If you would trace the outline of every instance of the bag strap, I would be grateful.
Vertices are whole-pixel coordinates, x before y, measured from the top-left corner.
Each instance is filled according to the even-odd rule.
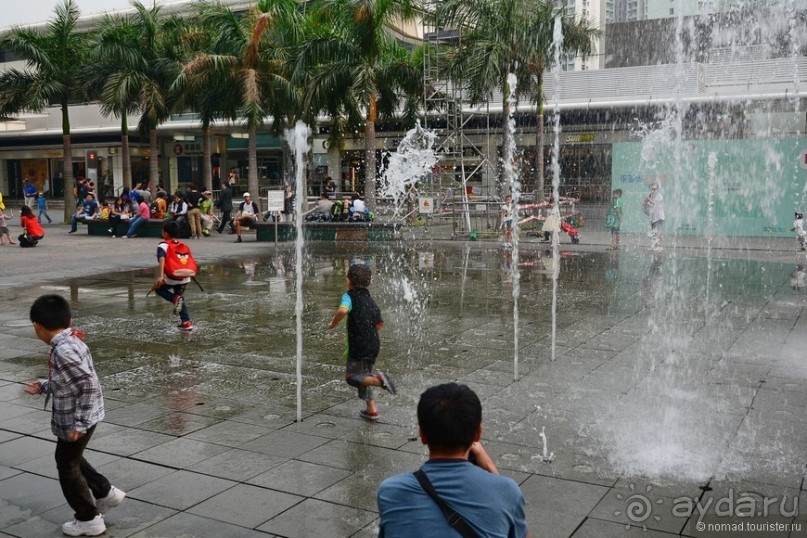
[[[442,511],[448,522],[463,538],[478,538],[477,534],[459,514],[455,511],[444,501],[438,496],[433,486],[421,468],[413,473],[416,478],[422,487],[436,503]]]

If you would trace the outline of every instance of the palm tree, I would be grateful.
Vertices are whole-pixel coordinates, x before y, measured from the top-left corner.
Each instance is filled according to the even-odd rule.
[[[139,75],[139,56],[136,52],[138,47],[137,29],[130,17],[105,15],[93,34],[90,57],[93,68],[86,71],[88,97],[99,100],[102,114],[106,116],[113,115],[121,120],[123,187],[132,187],[131,158],[129,138],[128,115],[138,112],[138,97],[142,79]]]
[[[281,47],[271,37],[276,37],[282,28],[292,32],[298,25],[297,3],[293,0],[261,0],[248,13],[246,17],[241,16],[228,7],[220,4],[200,4],[201,19],[205,27],[215,32],[206,47],[198,50],[184,64],[174,87],[179,91],[188,91],[200,98],[203,94],[210,98],[211,85],[219,89],[211,91],[228,97],[219,111],[210,110],[211,118],[217,114],[233,120],[243,119],[248,131],[248,189],[252,192],[259,192],[257,156],[257,132],[271,108],[280,102],[288,103],[296,91],[286,77],[284,56],[280,51]]]
[[[435,26],[460,29],[461,39],[450,60],[449,75],[464,84],[472,104],[488,101],[497,87],[502,90],[503,128],[510,115],[510,100],[512,89],[508,81],[508,74],[513,73],[517,79],[517,92],[523,96],[535,89],[534,98],[538,104],[538,143],[536,160],[539,164],[537,196],[543,196],[543,72],[550,64],[554,50],[553,31],[554,19],[560,16],[564,31],[563,52],[568,53],[587,54],[591,52],[593,41],[600,33],[585,20],[578,20],[565,14],[565,5],[557,5],[550,0],[444,0],[429,17]],[[509,130],[502,128],[502,148],[509,145]]]
[[[539,4],[539,8],[534,14],[530,30],[530,53],[526,59],[526,66],[530,76],[528,85],[532,90],[532,99],[536,104],[536,148],[534,166],[536,175],[535,196],[536,201],[542,201],[544,196],[544,100],[543,93],[544,73],[552,64],[555,50],[554,39],[554,21],[560,17],[563,38],[561,55],[579,55],[585,57],[592,53],[594,42],[602,34],[586,19],[576,19],[565,15],[565,7],[551,2],[544,1]]]
[[[126,65],[129,70],[127,76],[132,86],[137,88],[137,106],[141,114],[138,127],[141,134],[148,134],[150,149],[149,165],[152,188],[159,180],[159,150],[157,134],[157,127],[169,118],[173,104],[170,98],[169,89],[176,77],[181,56],[180,40],[183,33],[183,22],[178,16],[164,16],[160,14],[160,7],[155,4],[149,9],[138,1],[132,1],[135,12],[130,19],[132,34],[119,52],[126,55]]]
[[[0,39],[0,47],[15,54],[26,62],[26,70],[12,68],[0,75],[0,114],[12,115],[25,110],[39,111],[49,106],[57,106],[61,108],[64,164],[63,169],[64,181],[65,221],[74,213],[75,203],[73,188],[72,147],[70,129],[69,106],[80,98],[82,92],[81,73],[86,68],[87,36],[77,30],[76,25],[80,15],[78,7],[73,0],[67,0],[55,8],[54,17],[43,30],[14,27]]]
[[[422,72],[416,68],[412,54],[401,46],[390,33],[390,29],[397,22],[409,20],[415,15],[415,5],[409,0],[320,0],[315,9],[315,15],[322,22],[301,48],[295,69],[296,77],[305,72],[307,91],[305,106],[335,114],[337,129],[347,127],[360,111],[364,111],[365,175],[365,198],[370,209],[375,209],[376,171],[375,128],[378,117],[393,114],[397,108],[399,92],[417,93],[422,83]]]

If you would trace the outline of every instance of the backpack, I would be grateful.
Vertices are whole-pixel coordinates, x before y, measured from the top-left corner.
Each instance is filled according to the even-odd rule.
[[[165,275],[172,280],[181,280],[188,277],[193,277],[197,274],[198,267],[193,257],[189,248],[185,243],[176,240],[166,241],[167,247],[164,268]]]

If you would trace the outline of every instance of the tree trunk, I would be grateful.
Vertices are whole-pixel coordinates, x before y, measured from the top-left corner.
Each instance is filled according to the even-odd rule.
[[[248,176],[248,188],[253,200],[260,202],[259,181],[258,175],[257,152],[257,128],[254,126],[250,126],[248,133],[248,161],[249,165]]]
[[[121,118],[121,125],[122,159],[123,187],[131,189],[132,184],[131,157],[128,134],[128,122],[125,112]]]
[[[537,87],[538,94],[537,98],[536,131],[536,151],[534,167],[536,175],[534,198],[535,202],[539,203],[544,201],[545,182],[544,165],[544,114],[543,91],[543,72],[538,72],[537,77],[538,84]]]
[[[366,205],[371,211],[375,211],[376,207],[376,154],[375,147],[376,143],[375,122],[377,118],[376,97],[374,93],[370,98],[365,129],[365,174],[364,197]]]
[[[204,161],[203,166],[204,190],[212,190],[213,186],[212,179],[212,157],[210,133],[210,129],[209,125],[205,125],[202,130],[203,142],[203,159]]]
[[[149,130],[150,152],[149,167],[150,179],[149,183],[153,189],[160,181],[159,174],[159,152],[156,121],[152,121]]]
[[[62,113],[63,135],[63,163],[64,197],[65,202],[64,215],[64,223],[69,222],[76,210],[76,203],[73,191],[74,181],[72,163],[72,145],[70,131],[70,123],[67,103],[63,103],[61,107]]]

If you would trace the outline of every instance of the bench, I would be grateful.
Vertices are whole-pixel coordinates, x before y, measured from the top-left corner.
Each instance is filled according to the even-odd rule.
[[[311,241],[387,241],[396,239],[401,226],[400,223],[354,222],[303,222],[304,239]],[[275,242],[275,222],[255,222],[247,227],[256,230],[257,242]],[[296,239],[296,228],[293,223],[277,223],[277,242],[292,241]]]
[[[145,223],[138,227],[135,235],[139,237],[162,238],[162,229],[165,219],[148,219]],[[92,219],[82,219],[77,222],[87,225],[88,235],[93,236],[103,236],[108,237],[111,235],[108,231],[110,224],[110,220]],[[128,221],[121,221],[116,230],[118,236],[125,235],[128,225]],[[185,238],[189,237],[186,225],[180,234],[180,238]]]

